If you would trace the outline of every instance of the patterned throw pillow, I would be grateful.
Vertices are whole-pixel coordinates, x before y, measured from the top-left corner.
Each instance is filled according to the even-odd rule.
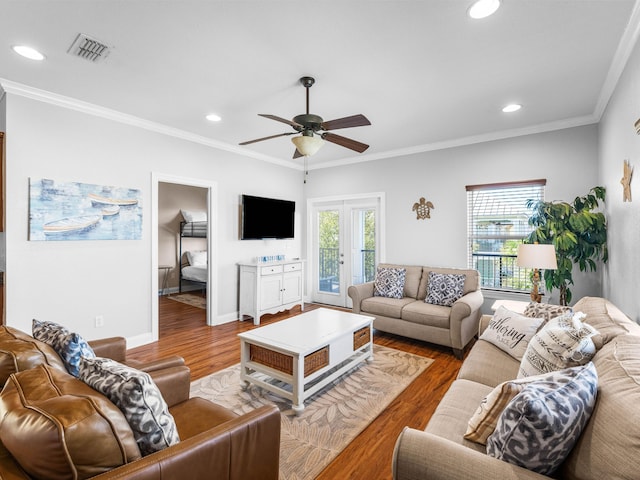
[[[129,424],[143,456],[163,449],[179,442],[179,437],[174,420],[159,390],[148,373],[142,372],[109,359],[103,358],[97,358],[91,359],[81,358],[79,379],[110,399],[123,413]]]
[[[545,475],[553,473],[562,463],[571,451],[592,414],[597,394],[597,373],[594,364],[590,362],[586,365],[555,372],[546,380],[542,380],[528,384],[507,406],[498,420],[495,431],[487,440],[487,454],[491,456]]]
[[[430,271],[428,277],[428,290],[425,302],[431,304],[443,306],[452,306],[455,301],[462,297],[463,293],[464,284],[466,277],[464,274],[443,274]]]
[[[89,345],[79,334],[71,332],[64,327],[54,322],[48,321],[41,321],[34,319],[32,321],[32,333],[34,338],[51,346],[57,352],[71,375],[78,377],[80,357],[95,358],[95,354],[93,350]]]
[[[406,275],[406,269],[402,268],[396,268],[378,267],[376,273],[374,284],[374,296],[401,299],[403,298],[404,287]]]
[[[546,322],[565,313],[572,311],[571,307],[534,302],[530,302],[524,310],[524,315],[528,317],[537,318],[543,318]]]
[[[583,322],[585,315],[581,312],[569,312],[548,322],[533,338],[529,344],[521,360],[518,378],[544,373],[584,364],[590,361],[596,353],[596,348],[591,338],[598,333],[594,327]]]
[[[523,356],[527,350],[529,343],[536,333],[539,327],[543,322],[543,318],[531,318],[509,310],[501,305],[496,311],[480,338],[491,343],[507,353],[517,360],[522,360]]]
[[[511,401],[514,397],[525,389],[527,385],[533,382],[542,380],[551,381],[550,373],[534,376],[514,380],[505,381],[494,388],[483,400],[469,421],[467,430],[464,436],[465,439],[481,444],[486,445],[487,439],[495,430],[497,422],[505,408]]]

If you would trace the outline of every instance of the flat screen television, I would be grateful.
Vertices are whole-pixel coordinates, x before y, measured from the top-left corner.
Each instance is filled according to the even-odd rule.
[[[241,240],[263,239],[267,238],[284,239],[294,238],[294,230],[295,202],[291,201],[268,198],[246,195],[242,195],[241,230]]]

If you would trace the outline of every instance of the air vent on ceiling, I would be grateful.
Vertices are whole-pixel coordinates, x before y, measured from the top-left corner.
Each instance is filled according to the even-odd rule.
[[[110,54],[110,47],[99,41],[84,34],[79,33],[73,43],[70,47],[68,51],[69,54],[85,59],[92,62],[99,62],[105,59]]]

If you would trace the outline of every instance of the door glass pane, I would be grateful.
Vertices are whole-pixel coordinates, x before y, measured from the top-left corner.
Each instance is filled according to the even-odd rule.
[[[318,230],[319,234],[318,283],[320,291],[328,293],[340,293],[340,283],[339,252],[340,216],[338,210],[323,210],[318,212]]]
[[[373,281],[375,276],[376,250],[375,209],[366,209],[361,210],[354,210],[353,226],[352,271],[352,283],[354,285]]]

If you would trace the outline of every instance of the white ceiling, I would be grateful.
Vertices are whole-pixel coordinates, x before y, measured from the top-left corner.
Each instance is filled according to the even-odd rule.
[[[472,20],[465,14],[472,0],[315,0],[155,0],[0,0],[0,81],[7,89],[22,85],[85,101],[144,119],[257,158],[300,165],[301,159],[291,160],[294,148],[288,136],[240,147],[238,142],[290,131],[290,126],[257,116],[262,112],[290,119],[305,111],[305,90],[297,81],[304,74],[317,78],[311,90],[311,111],[329,120],[362,112],[373,124],[335,132],[371,145],[363,155],[329,143],[309,160],[311,169],[349,161],[368,160],[509,136],[597,122],[637,36],[638,16],[635,0],[504,0],[496,15],[483,20]],[[114,48],[106,61],[94,64],[66,53],[78,33],[86,33]],[[9,47],[25,43],[45,53],[46,61],[39,63],[19,57]],[[513,102],[524,104],[522,110],[511,115],[500,112],[503,105]],[[210,112],[218,113],[224,120],[214,124],[203,119]]]

